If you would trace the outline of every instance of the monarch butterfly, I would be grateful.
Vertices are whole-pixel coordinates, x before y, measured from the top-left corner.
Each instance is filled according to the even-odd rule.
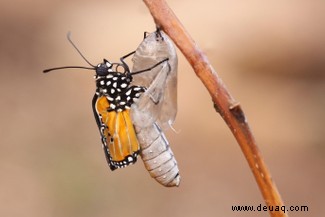
[[[101,63],[96,66],[92,65],[82,54],[70,38],[70,34],[68,34],[68,40],[82,57],[91,67],[75,66],[66,66],[47,69],[42,72],[46,73],[55,70],[71,68],[75,68],[95,70],[96,92],[92,101],[93,112],[100,132],[102,144],[107,161],[111,170],[113,170],[127,166],[136,162],[140,148],[135,130],[130,115],[130,109],[132,105],[146,90],[145,86],[133,85],[132,81],[134,75],[140,74],[144,72],[149,71],[168,61],[168,57],[156,63],[145,69],[131,72],[124,59],[135,53],[132,52],[120,58],[121,63],[113,63],[105,59]]]
[[[154,178],[161,184],[168,187],[173,186],[178,186],[180,182],[180,178],[178,166],[173,153],[165,136],[159,125],[165,128],[171,125],[175,119],[177,110],[177,56],[173,44],[167,35],[162,31],[157,31],[148,35],[136,50],[133,59],[133,71],[137,71],[144,68],[148,68],[151,65],[168,58],[168,61],[162,63],[157,67],[153,68],[149,71],[143,73],[139,76],[135,77],[133,82],[135,84],[147,87],[144,93],[142,93],[137,102],[132,105],[131,113],[136,132],[140,145],[140,154],[149,173]]]

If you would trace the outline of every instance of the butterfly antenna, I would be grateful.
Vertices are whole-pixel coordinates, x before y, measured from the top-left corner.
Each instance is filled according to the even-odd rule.
[[[64,66],[62,67],[57,67],[43,70],[43,73],[45,73],[56,70],[67,69],[79,69],[77,68],[81,69],[94,70],[94,68],[79,66]]]
[[[95,68],[95,66],[88,61],[78,48],[73,42],[71,39],[71,32],[68,32],[67,34],[67,38],[68,40],[71,44],[76,50],[85,61],[91,66]]]

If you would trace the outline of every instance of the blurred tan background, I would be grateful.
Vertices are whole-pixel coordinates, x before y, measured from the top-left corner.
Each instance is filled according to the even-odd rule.
[[[66,33],[71,30],[73,40],[93,64],[100,62],[103,57],[116,61],[123,55],[135,49],[142,39],[144,31],[153,31],[155,27],[151,17],[142,1],[104,1],[2,0],[0,4],[0,103],[0,216],[64,217],[79,216],[113,217],[134,216],[178,217],[215,216],[268,216],[267,212],[232,212],[231,205],[264,205],[258,188],[238,145],[223,121],[214,111],[209,95],[181,54],[179,54],[179,111],[175,127],[178,133],[166,132],[179,164],[182,180],[180,188],[166,189],[150,178],[140,159],[136,165],[110,173],[104,157],[97,128],[91,109],[91,101],[95,87],[92,72],[79,70],[68,70],[42,74],[42,70],[49,67],[69,65],[87,65],[66,40]],[[309,205],[309,212],[291,212],[289,216],[324,216],[325,112],[325,2],[321,0],[273,1],[201,1],[169,0],[170,5],[198,44],[205,52],[233,95],[242,105],[263,155],[286,205]]]

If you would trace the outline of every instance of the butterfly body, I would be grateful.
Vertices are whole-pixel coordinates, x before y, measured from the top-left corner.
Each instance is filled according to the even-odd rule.
[[[140,96],[145,90],[145,88],[140,86],[131,85],[132,80],[132,76],[122,64],[115,65],[104,59],[104,62],[100,64],[96,67],[96,73],[95,77],[96,83],[96,92],[93,99],[93,109],[95,117],[100,133],[104,151],[111,170],[114,170],[135,163],[140,149],[139,145],[131,118],[129,110],[131,106]],[[125,72],[118,72],[117,68],[122,66]]]

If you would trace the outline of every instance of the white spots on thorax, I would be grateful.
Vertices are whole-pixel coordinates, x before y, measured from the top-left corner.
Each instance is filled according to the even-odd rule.
[[[110,102],[114,100],[112,97],[107,96],[108,101],[110,101]]]
[[[132,89],[130,89],[125,93],[128,97],[131,93]]]
[[[122,83],[121,86],[121,88],[126,88],[127,86],[127,84],[126,83]]]

